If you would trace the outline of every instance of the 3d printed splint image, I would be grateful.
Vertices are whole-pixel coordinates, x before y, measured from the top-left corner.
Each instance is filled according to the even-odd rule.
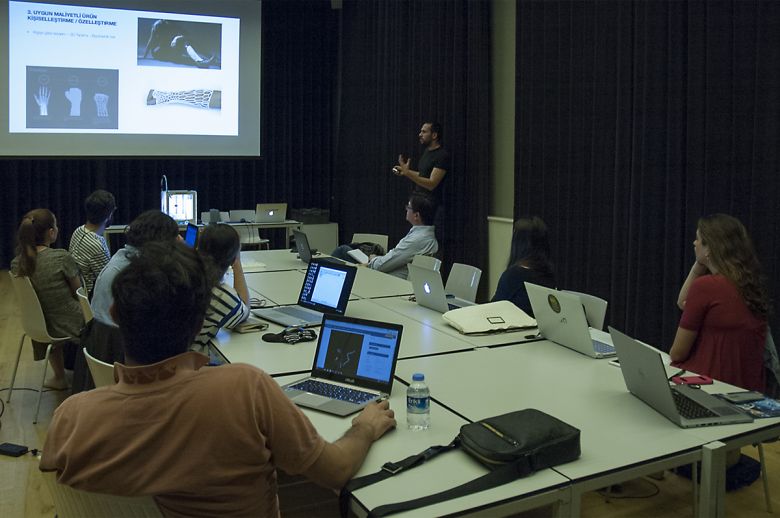
[[[169,103],[180,104],[207,109],[221,109],[221,90],[203,89],[180,91],[164,91],[152,89],[147,94],[146,105],[157,105]]]

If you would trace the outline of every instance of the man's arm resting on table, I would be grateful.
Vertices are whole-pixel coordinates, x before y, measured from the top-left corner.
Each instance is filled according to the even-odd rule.
[[[339,439],[333,443],[326,443],[322,452],[309,469],[303,474],[308,478],[318,484],[333,489],[340,489],[350,480],[363,463],[372,443],[378,439],[389,429],[396,425],[393,411],[389,409],[389,404],[386,400],[382,402],[370,404],[352,421],[352,427]]]

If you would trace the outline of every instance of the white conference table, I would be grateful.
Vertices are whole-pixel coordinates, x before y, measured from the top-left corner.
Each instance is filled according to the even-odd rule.
[[[274,249],[276,250],[258,251],[241,251],[241,259],[245,273],[252,273],[291,270],[299,270],[306,267],[305,263],[299,259],[296,253],[293,253],[286,249]]]
[[[723,441],[730,447],[744,443],[752,432],[767,437],[780,434],[780,419],[761,420],[748,424],[686,429],[680,428],[627,391],[619,368],[609,365],[606,360],[595,360],[547,341],[540,341],[519,346],[477,350],[450,355],[417,358],[399,362],[395,375],[408,382],[414,372],[423,372],[431,389],[432,397],[469,419],[476,420],[524,408],[537,408],[581,429],[582,455],[579,460],[553,468],[572,481],[571,516],[579,516],[581,493],[672,467],[703,460],[701,501],[698,516],[712,516],[722,511],[723,478],[717,475],[725,469],[723,447],[704,447],[715,441]],[[737,389],[725,384],[717,384],[710,390],[725,392]],[[452,377],[453,372],[470,373]]]
[[[442,454],[415,468],[354,492],[350,508],[359,516],[365,516],[369,510],[381,505],[412,499],[448,489],[471,480],[487,472],[484,467],[459,449]],[[554,503],[567,504],[569,497],[569,480],[552,469],[545,469],[530,477],[484,491],[393,516],[416,517],[438,516],[459,512],[500,512],[506,514]],[[423,451],[431,446],[448,444],[457,434],[465,420],[434,402],[431,411],[431,427],[425,431],[411,431],[406,428],[405,393],[406,386],[396,381],[390,400],[391,408],[395,409],[398,426],[373,444],[363,465],[356,476],[371,474],[377,471],[387,462],[400,460]],[[342,418],[304,408],[305,413],[326,440],[335,441],[350,427],[352,416]],[[296,375],[276,378],[280,385],[296,381]]]

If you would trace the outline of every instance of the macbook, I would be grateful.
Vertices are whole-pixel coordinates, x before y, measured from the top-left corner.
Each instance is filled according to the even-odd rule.
[[[287,327],[297,326],[304,327],[320,325],[324,313],[341,315],[345,313],[356,275],[357,267],[344,264],[326,263],[316,259],[310,261],[301,288],[297,305],[257,309],[252,311],[256,316]]]
[[[596,359],[615,355],[615,350],[612,345],[610,335],[606,332],[589,327],[580,296],[526,282],[525,285],[541,336],[549,340]]]
[[[251,210],[229,210],[230,223],[255,223],[256,212]]]
[[[670,386],[665,367],[660,352],[610,327],[608,327],[616,349],[625,383],[630,392],[658,412],[679,426],[685,428],[715,425],[752,422],[754,418],[742,412],[734,406],[699,389],[686,385]]]
[[[276,203],[272,204],[257,204],[255,221],[258,223],[283,223],[286,219],[287,207],[287,203]]]
[[[326,314],[323,319],[310,377],[281,387],[286,395],[297,405],[343,416],[357,412],[371,402],[390,396],[403,329],[401,325]]]
[[[309,245],[308,239],[305,233],[301,231],[293,229],[293,233],[296,249],[301,260],[306,263],[309,263],[316,252],[316,250],[312,250]],[[318,257],[317,260],[321,262],[330,262],[332,263],[347,264],[343,261],[333,257]]]
[[[476,305],[472,302],[446,294],[444,288],[441,277],[440,272],[432,269],[419,266],[412,264],[408,264],[408,279],[411,283],[416,301],[418,304],[444,314],[449,310]]]

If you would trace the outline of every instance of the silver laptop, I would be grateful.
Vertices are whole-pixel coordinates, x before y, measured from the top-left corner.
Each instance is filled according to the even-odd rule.
[[[526,282],[525,286],[540,333],[542,337],[593,358],[602,358],[616,355],[608,333],[589,327],[584,309],[579,296]]]
[[[341,315],[345,313],[357,270],[355,266],[343,264],[327,263],[315,259],[310,261],[300,291],[297,305],[256,309],[251,311],[257,316],[286,327],[306,327],[321,325],[323,313]]]
[[[317,251],[311,249],[306,234],[301,231],[293,229],[293,233],[295,244],[299,257],[303,262],[308,263],[310,262]],[[317,260],[321,262],[327,262],[343,264],[347,264],[346,262],[334,257],[324,256],[318,256]]]
[[[326,315],[323,319],[310,377],[281,387],[286,395],[297,405],[343,416],[357,412],[371,402],[390,396],[401,341],[402,325],[333,315]]]
[[[450,310],[468,306],[472,306],[476,303],[458,298],[450,294],[446,294],[444,288],[441,277],[440,272],[432,269],[419,266],[412,264],[408,264],[408,279],[411,283],[416,301],[418,304],[441,313],[445,313]]]
[[[255,221],[258,223],[282,223],[286,220],[287,210],[287,203],[275,203],[273,204],[257,204],[256,209],[256,216]]]
[[[256,215],[255,211],[249,210],[229,210],[230,223],[254,223]]]
[[[686,385],[670,386],[662,358],[657,350],[609,327],[609,331],[616,347],[622,373],[628,390],[635,396],[679,426],[685,428],[715,425],[752,422],[753,418],[727,402],[713,396],[700,389],[696,389]]]

